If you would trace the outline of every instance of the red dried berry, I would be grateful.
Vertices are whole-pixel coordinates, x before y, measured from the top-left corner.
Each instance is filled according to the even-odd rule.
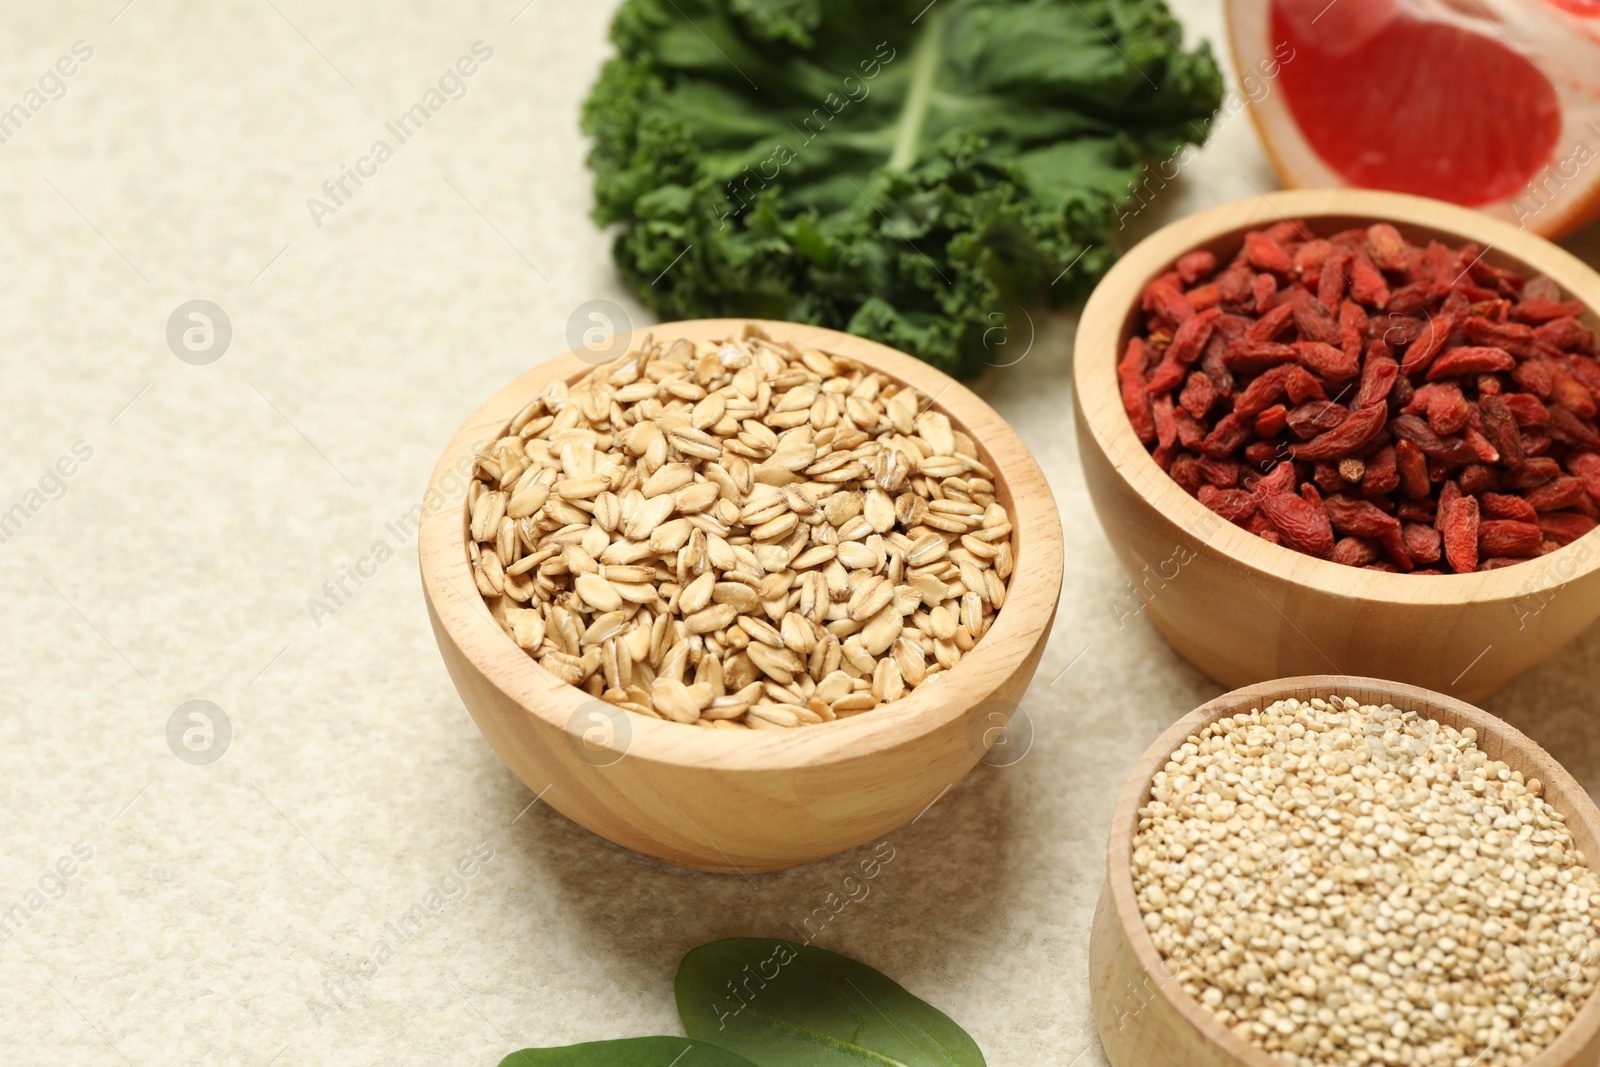
[[[1478,536],[1479,522],[1479,508],[1476,498],[1464,496],[1453,501],[1444,509],[1441,533],[1443,540],[1445,558],[1456,573],[1471,573],[1476,570],[1479,558]]]
[[[1366,463],[1361,483],[1362,492],[1370,496],[1386,496],[1399,488],[1400,482],[1397,454],[1395,447],[1385,446],[1371,455]]]
[[[1400,478],[1400,487],[1407,496],[1415,499],[1427,496],[1431,491],[1431,483],[1428,476],[1425,456],[1419,448],[1408,440],[1399,440],[1395,446],[1397,472]]]
[[[1527,557],[1536,553],[1544,538],[1543,532],[1537,524],[1511,520],[1495,519],[1481,522],[1478,531],[1480,556],[1484,558],[1503,557]]]
[[[1554,479],[1548,483],[1527,491],[1525,501],[1537,511],[1558,511],[1573,507],[1589,496],[1584,482],[1581,478],[1567,476]]]
[[[1289,446],[1291,454],[1300,459],[1319,459],[1338,458],[1354,453],[1366,445],[1383,429],[1387,414],[1386,408],[1380,404],[1355,411],[1338,427],[1323,434],[1308,442]]]
[[[1215,271],[1217,263],[1215,255],[1210,251],[1198,250],[1179,257],[1174,269],[1185,284],[1192,285],[1209,276]]]
[[[1240,489],[1224,489],[1208,484],[1202,484],[1198,493],[1198,499],[1215,513],[1231,522],[1240,523],[1256,513],[1256,502],[1252,495]]]
[[[1325,510],[1288,491],[1262,493],[1258,498],[1258,507],[1282,536],[1286,545],[1311,555],[1325,557],[1331,554],[1334,546],[1334,535]]]
[[[1597,523],[1595,519],[1581,513],[1567,511],[1543,513],[1539,517],[1538,524],[1543,533],[1558,544],[1564,546],[1586,535],[1596,528]]]
[[[1350,271],[1350,296],[1360,303],[1369,307],[1382,308],[1388,303],[1390,291],[1381,273],[1366,254],[1362,253],[1356,255],[1351,262]]]
[[[1282,403],[1271,406],[1261,412],[1256,418],[1254,425],[1255,432],[1259,437],[1266,438],[1276,437],[1286,428],[1288,411]]]
[[[1414,522],[1406,522],[1402,530],[1403,539],[1407,551],[1415,563],[1427,566],[1438,563],[1442,557],[1442,537],[1433,526]]]
[[[1201,371],[1195,371],[1189,374],[1178,400],[1179,406],[1196,418],[1203,418],[1217,399],[1216,387],[1207,374]]]
[[[1454,318],[1446,313],[1430,317],[1427,330],[1409,347],[1402,360],[1402,372],[1409,375],[1426,370],[1448,340],[1450,334],[1454,327]]]
[[[1512,370],[1517,364],[1512,354],[1501,348],[1487,347],[1460,346],[1446,351],[1433,361],[1426,374],[1427,381],[1434,381],[1444,377],[1473,375]]]
[[[1291,273],[1293,264],[1288,254],[1280,243],[1263,233],[1251,232],[1244,236],[1244,254],[1249,263],[1259,270],[1286,275]]]
[[[1527,500],[1519,496],[1486,492],[1479,496],[1482,514],[1488,518],[1512,520],[1528,523],[1537,523],[1538,512]]]
[[[1337,541],[1333,551],[1329,558],[1334,562],[1356,567],[1363,567],[1376,562],[1382,557],[1382,551],[1376,542],[1362,537],[1346,537]]]

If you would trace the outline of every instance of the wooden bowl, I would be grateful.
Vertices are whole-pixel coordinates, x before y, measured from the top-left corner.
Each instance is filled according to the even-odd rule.
[[[1135,327],[1141,292],[1190,249],[1209,248],[1224,262],[1236,253],[1244,232],[1287,219],[1305,219],[1318,234],[1389,220],[1411,241],[1479,242],[1487,262],[1547,275],[1589,306],[1587,325],[1600,330],[1600,276],[1564,250],[1481,213],[1431,200],[1389,193],[1344,189],[1282,192],[1210,209],[1172,224],[1143,241],[1118,263],[1091,296],[1077,331],[1074,372],[1078,441],[1090,494],[1113,548],[1145,600],[1151,621],[1181,655],[1220,684],[1233,687],[1276,677],[1321,673],[1356,674],[1393,678],[1478,701],[1545,658],[1600,616],[1600,530],[1540,560],[1477,574],[1428,576],[1376,572],[1340,565],[1272,544],[1216,516],[1169,478],[1138,439],[1121,403],[1115,365]]]
[[[996,497],[1013,517],[1015,572],[993,626],[943,679],[871,712],[790,731],[710,731],[615,710],[549,674],[511,640],[490,617],[469,570],[464,475],[478,446],[499,438],[522,407],[553,380],[575,380],[594,368],[571,353],[541,364],[499,391],[471,416],[445,449],[429,486],[419,544],[424,591],[436,639],[455,686],[489,743],[530,789],[575,822],[630,849],[673,864],[708,871],[746,873],[781,869],[816,860],[868,841],[916,817],[974,766],[1020,702],[1046,643],[1061,588],[1063,552],[1059,515],[1042,472],[1014,432],[976,395],[933,367],[881,345],[836,331],[782,322],[756,322],[771,338],[844,356],[922,391],[975,441],[984,462],[995,472]],[[740,335],[747,320],[702,320],[653,326],[655,337],[713,340]]]
[[[1186,1067],[1281,1067],[1282,1061],[1236,1035],[1170,977],[1143,922],[1135,894],[1130,862],[1138,809],[1148,803],[1152,779],[1186,738],[1218,719],[1290,698],[1305,700],[1337,694],[1378,706],[1388,703],[1458,729],[1475,728],[1478,747],[1490,757],[1541,781],[1545,800],[1566,816],[1573,839],[1592,865],[1600,858],[1600,812],[1580,785],[1541,747],[1505,722],[1460,700],[1412,686],[1367,678],[1320,676],[1277,680],[1229,692],[1191,712],[1166,731],[1143,756],[1121,792],[1109,832],[1107,878],[1094,916],[1090,949],[1091,1000],[1101,1041],[1111,1067],[1147,1067],[1182,1064]],[[1526,1065],[1530,1067],[1593,1067],[1600,1062],[1600,997],[1591,996],[1561,1035]]]

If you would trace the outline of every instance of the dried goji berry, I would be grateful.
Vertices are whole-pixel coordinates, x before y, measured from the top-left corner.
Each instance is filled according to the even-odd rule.
[[[1592,452],[1578,452],[1569,456],[1566,461],[1567,470],[1574,476],[1582,480],[1588,493],[1596,500],[1600,500],[1600,454]]]
[[[1430,426],[1440,435],[1456,434],[1467,426],[1472,409],[1459,388],[1453,385],[1445,384],[1430,396],[1427,407],[1427,416]]]
[[[1535,340],[1533,329],[1527,325],[1497,322],[1480,315],[1468,316],[1463,325],[1463,332],[1475,345],[1498,348],[1508,353],[1526,358],[1534,355],[1533,345]]]
[[[1548,483],[1527,491],[1524,500],[1537,511],[1557,511],[1573,507],[1588,495],[1584,481],[1578,477],[1564,476],[1553,479]]]
[[[1251,494],[1239,489],[1222,489],[1208,483],[1201,485],[1198,494],[1198,499],[1215,513],[1231,522],[1240,523],[1256,513],[1256,503]]]
[[[1247,464],[1255,470],[1266,470],[1285,456],[1282,445],[1271,442],[1257,441],[1246,446],[1244,453]]]
[[[1503,400],[1519,427],[1535,426],[1547,422],[1550,416],[1546,406],[1536,396],[1526,393],[1511,393],[1503,396]]]
[[[1550,418],[1545,428],[1552,438],[1570,446],[1591,450],[1600,451],[1600,435],[1590,423],[1585,422],[1570,410],[1561,406],[1554,406],[1549,409]]]
[[[1387,415],[1386,406],[1379,404],[1355,411],[1339,426],[1307,442],[1290,446],[1290,451],[1296,458],[1315,459],[1337,458],[1359,451],[1383,430]]]
[[[1562,476],[1561,467],[1552,457],[1530,457],[1520,466],[1507,471],[1502,478],[1502,488],[1524,492],[1549,483]]]
[[[1289,398],[1294,404],[1299,405],[1312,400],[1326,401],[1328,398],[1326,392],[1319,381],[1303,368],[1296,365],[1290,365],[1290,372],[1285,384]]]
[[[1278,290],[1276,278],[1272,274],[1262,273],[1256,276],[1253,283],[1253,292],[1254,306],[1257,313],[1265,314],[1274,307],[1276,297]]]
[[[1177,455],[1172,461],[1167,473],[1179,486],[1192,495],[1197,494],[1204,483],[1198,469],[1198,462],[1195,457],[1186,453]]]
[[[1373,263],[1383,270],[1397,273],[1407,271],[1409,261],[1407,244],[1397,229],[1389,223],[1377,223],[1368,227],[1366,233],[1366,248]]]
[[[1365,253],[1358,253],[1350,262],[1350,296],[1365,306],[1383,308],[1389,300],[1390,291],[1382,274]]]
[[[1297,288],[1291,304],[1293,319],[1302,341],[1314,341],[1337,345],[1341,343],[1341,331],[1339,325],[1309,291]]]
[[[1503,519],[1493,519],[1480,522],[1478,532],[1480,557],[1526,557],[1535,554],[1544,538],[1543,532],[1537,524]]]
[[[1440,295],[1436,283],[1425,280],[1410,283],[1392,291],[1385,309],[1394,314],[1408,315],[1425,308],[1437,300]]]
[[[1403,521],[1427,525],[1431,527],[1435,522],[1437,511],[1437,503],[1432,500],[1425,500],[1407,501],[1398,504],[1396,513]]]
[[[1283,404],[1279,403],[1271,406],[1262,411],[1256,418],[1254,426],[1256,434],[1263,438],[1272,438],[1283,432],[1287,423],[1287,410]]]
[[[1481,463],[1474,463],[1461,468],[1457,480],[1462,492],[1469,495],[1477,495],[1496,488],[1499,481],[1493,468]]]
[[[1187,373],[1187,365],[1174,355],[1169,345],[1162,359],[1151,372],[1145,386],[1147,392],[1154,396],[1166,395],[1177,385],[1183,381]]]
[[[1537,523],[1538,511],[1522,496],[1484,492],[1479,497],[1482,514],[1488,518],[1511,520],[1528,523]]]
[[[1402,534],[1406,549],[1414,562],[1419,564],[1430,565],[1438,563],[1442,557],[1442,540],[1440,534],[1433,526],[1414,522],[1408,522],[1403,525]]]
[[[1426,373],[1426,380],[1433,381],[1446,377],[1499,372],[1512,370],[1517,362],[1511,354],[1502,348],[1494,347],[1459,346],[1446,351],[1433,360]]]
[[[1407,548],[1402,531],[1397,524],[1393,529],[1388,530],[1379,538],[1379,542],[1389,560],[1398,571],[1409,572],[1414,569],[1415,564]]]
[[[1300,370],[1297,366],[1286,364],[1271,369],[1257,376],[1236,399],[1233,410],[1242,416],[1253,417],[1279,401],[1285,395],[1287,384],[1295,370]]]
[[[1239,465],[1233,460],[1221,460],[1202,455],[1196,462],[1196,467],[1202,479],[1208,483],[1219,488],[1232,488],[1238,486],[1240,475]]]
[[[1524,390],[1541,399],[1549,398],[1554,384],[1549,365],[1541,360],[1529,360],[1518,364],[1511,373],[1511,378]]]
[[[1383,512],[1370,502],[1340,494],[1328,497],[1324,502],[1324,506],[1333,527],[1338,533],[1376,539],[1388,532],[1399,528],[1400,520]]]
[[[1558,302],[1546,300],[1530,299],[1525,298],[1511,307],[1511,316],[1521,322],[1539,324],[1563,318],[1576,318],[1584,314],[1584,306],[1581,301]]]
[[[1453,480],[1445,482],[1441,485],[1434,524],[1442,535],[1448,510],[1462,495],[1457,483]]]
[[[1207,436],[1202,445],[1202,451],[1207,455],[1217,458],[1224,458],[1249,439],[1253,429],[1251,422],[1235,411],[1225,416]]]
[[[1330,494],[1342,492],[1347,487],[1347,481],[1344,477],[1339,465],[1328,461],[1318,461],[1313,466],[1312,482],[1322,491]]]
[[[1594,333],[1576,317],[1552,319],[1535,328],[1534,333],[1535,340],[1561,350],[1575,349],[1587,352],[1594,348]]]
[[[1419,498],[1426,496],[1432,491],[1424,455],[1415,444],[1407,440],[1398,440],[1395,446],[1397,472],[1400,478],[1400,487],[1408,497]]]
[[[1135,337],[1130,340],[1118,370],[1123,405],[1132,426],[1140,441],[1147,445],[1156,441],[1156,427],[1152,412],[1151,399],[1144,385],[1145,364],[1147,359],[1147,346],[1141,338]]]
[[[1557,543],[1564,546],[1584,536],[1596,528],[1597,523],[1595,519],[1577,512],[1563,511],[1540,514],[1538,524],[1545,535]]]
[[[1251,232],[1245,235],[1243,245],[1244,253],[1247,259],[1256,269],[1286,275],[1291,272],[1293,264],[1282,244],[1263,233]]]
[[[1479,558],[1478,540],[1479,518],[1478,500],[1469,496],[1463,496],[1451,502],[1444,510],[1441,533],[1443,540],[1445,558],[1456,573],[1470,573],[1476,570]]]
[[[1374,496],[1387,496],[1399,487],[1400,481],[1396,449],[1390,446],[1385,446],[1372,454],[1367,460],[1361,483],[1363,493]]]
[[[1296,485],[1296,474],[1295,465],[1290,462],[1283,462],[1276,465],[1263,477],[1257,481],[1254,490],[1257,496],[1270,493],[1292,492]]]
[[[1194,308],[1188,301],[1179,287],[1177,274],[1163,276],[1147,286],[1142,299],[1142,305],[1145,311],[1160,316],[1176,327],[1195,314]]]
[[[1178,429],[1173,402],[1169,396],[1162,396],[1155,399],[1152,405],[1158,443],[1162,448],[1169,449],[1177,443]]]
[[[1337,541],[1330,557],[1332,561],[1349,566],[1362,567],[1378,561],[1382,556],[1382,551],[1374,541],[1359,537],[1346,537]]]
[[[1331,554],[1334,546],[1334,535],[1324,508],[1309,502],[1302,497],[1287,491],[1262,493],[1258,498],[1258,506],[1280,533],[1288,546],[1315,556],[1325,557]]]
[[[1185,284],[1191,285],[1211,275],[1216,270],[1217,260],[1213,253],[1206,250],[1198,250],[1186,254],[1178,259],[1174,269]]]
[[[1346,380],[1354,377],[1360,372],[1359,355],[1352,357],[1341,349],[1321,342],[1295,342],[1291,346],[1301,365],[1311,372],[1324,378],[1336,381]]]
[[[1200,449],[1209,429],[1201,421],[1185,410],[1180,408],[1173,411],[1178,429],[1178,440],[1182,447],[1191,451]]]
[[[1203,418],[1217,398],[1216,386],[1203,371],[1196,370],[1188,375],[1178,400],[1179,406],[1197,418]]]
[[[1355,407],[1364,408],[1387,400],[1399,375],[1399,364],[1390,357],[1387,346],[1383,340],[1375,339],[1369,348]]]
[[[1348,280],[1346,272],[1352,253],[1347,250],[1334,250],[1323,264],[1316,295],[1323,306],[1332,307],[1337,306],[1343,298]]]
[[[1426,370],[1448,340],[1454,326],[1453,317],[1447,314],[1440,314],[1430,318],[1427,329],[1407,350],[1401,362],[1402,372],[1409,375]]]
[[[1226,365],[1233,370],[1246,373],[1259,373],[1277,365],[1287,363],[1296,359],[1296,351],[1287,344],[1244,340],[1230,344],[1223,358]]]

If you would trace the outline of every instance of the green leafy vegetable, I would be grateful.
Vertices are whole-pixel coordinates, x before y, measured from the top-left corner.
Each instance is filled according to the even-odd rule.
[[[557,1048],[531,1048],[514,1052],[501,1061],[499,1067],[755,1067],[748,1060],[726,1049],[711,1044],[674,1037],[645,1037],[610,1041],[593,1042]]]
[[[1221,76],[1207,46],[1185,53],[1178,24],[1159,0],[625,0],[611,28],[617,50],[585,103],[584,128],[592,137],[597,221],[623,224],[614,249],[617,266],[642,300],[673,316],[752,315],[825,324],[883,340],[958,374],[980,371],[1008,305],[1045,296],[1056,302],[1080,300],[1110,265],[1119,211],[1132,200],[1146,161],[1203,140],[1221,97]]]
[[[821,1067],[859,1067],[863,1064],[897,1067],[975,1067],[986,1063],[978,1046],[954,1021],[871,967],[832,952],[776,939],[739,938],[717,941],[691,951],[681,963],[674,983],[679,1013],[689,1036],[729,1048],[763,1067],[786,1067],[791,1064]]]

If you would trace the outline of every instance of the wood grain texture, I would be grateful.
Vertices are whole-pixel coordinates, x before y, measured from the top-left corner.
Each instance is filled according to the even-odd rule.
[[[1491,694],[1519,673],[1544,659],[1600,617],[1600,530],[1538,561],[1472,575],[1416,576],[1354,569],[1273,545],[1214,515],[1167,476],[1137,438],[1121,404],[1114,364],[1135,327],[1141,290],[1186,251],[1207,247],[1225,262],[1238,250],[1244,232],[1290,218],[1304,218],[1319,234],[1387,219],[1413,242],[1435,238],[1457,246],[1470,239],[1485,247],[1485,261],[1547,275],[1589,306],[1586,324],[1600,330],[1600,275],[1551,243],[1479,213],[1435,201],[1389,193],[1339,189],[1276,193],[1204,211],[1157,231],[1121,260],[1096,290],[1082,315],[1075,348],[1076,423],[1089,494],[1115,551],[1147,602],[1151,621],[1180,654],[1220,684],[1231,687],[1278,677],[1328,672],[1392,678],[1477,701]]]
[[[1139,809],[1148,803],[1152,779],[1185,739],[1215,720],[1292,697],[1303,700],[1336,695],[1380,706],[1386,702],[1457,729],[1475,728],[1478,747],[1492,758],[1541,781],[1545,800],[1565,815],[1572,837],[1591,864],[1600,856],[1600,813],[1586,792],[1557,761],[1524,734],[1494,716],[1456,698],[1405,684],[1343,676],[1310,676],[1266,682],[1227,693],[1193,711],[1168,729],[1144,754],[1120,794],[1108,838],[1107,877],[1093,920],[1090,950],[1090,980],[1093,1009],[1105,1054],[1112,1067],[1276,1067],[1281,1062],[1232,1033],[1169,975],[1141,919],[1129,861]],[[1567,1030],[1526,1067],[1593,1067],[1600,1062],[1600,997],[1590,996]]]
[[[513,643],[490,617],[469,570],[461,478],[477,446],[500,437],[514,415],[553,379],[575,380],[593,368],[570,353],[542,364],[502,389],[467,420],[443,453],[429,485],[419,546],[425,598],[440,651],[463,701],[493,748],[530,789],[574,821],[623,846],[679,866],[734,874],[776,870],[819,859],[870,840],[914,818],[973,767],[1022,698],[1047,640],[1062,585],[1062,536],[1056,505],[1040,469],[1014,432],[975,394],[929,365],[876,343],[840,332],[783,322],[757,321],[772,338],[848,357],[922,391],[976,442],[982,459],[994,472],[997,498],[1013,517],[1015,571],[992,630],[943,678],[890,705],[861,715],[791,731],[717,732],[621,713],[609,720],[592,715],[606,706],[549,674]],[[702,320],[653,326],[655,337],[713,340],[740,335],[748,320]],[[584,731],[615,732],[610,751],[584,745]]]

